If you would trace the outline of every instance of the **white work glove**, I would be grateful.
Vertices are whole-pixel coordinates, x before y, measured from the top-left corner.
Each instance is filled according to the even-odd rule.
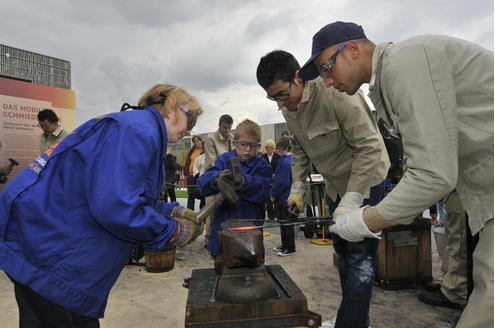
[[[293,214],[303,213],[304,209],[304,195],[300,193],[294,193],[290,194],[287,201],[288,207],[289,212]]]
[[[333,217],[336,217],[350,212],[361,207],[363,200],[363,195],[357,192],[347,192],[342,198],[337,208],[335,209],[333,213]]]
[[[361,241],[365,238],[371,238],[382,239],[378,236],[382,233],[381,232],[375,233],[371,232],[366,225],[363,219],[363,211],[369,206],[366,206],[353,210],[345,214],[339,215],[335,218],[334,216],[335,224],[330,226],[330,232],[337,234],[342,238],[348,241],[353,242],[357,242]]]

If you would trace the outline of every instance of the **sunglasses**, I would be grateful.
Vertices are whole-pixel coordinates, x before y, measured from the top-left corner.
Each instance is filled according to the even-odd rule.
[[[347,41],[340,46],[334,54],[327,59],[327,61],[321,64],[319,70],[319,75],[323,78],[329,79],[333,71],[333,66],[335,65],[336,59],[339,53],[344,49],[347,44]]]
[[[185,105],[178,105],[179,108],[186,114],[188,122],[187,125],[187,130],[190,131],[194,128],[197,122],[197,114],[190,109]]]

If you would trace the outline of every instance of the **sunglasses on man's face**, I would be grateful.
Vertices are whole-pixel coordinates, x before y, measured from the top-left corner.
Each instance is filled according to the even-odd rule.
[[[321,64],[319,70],[319,74],[322,78],[326,79],[330,78],[332,73],[333,73],[333,66],[335,65],[336,59],[339,53],[344,49],[347,44],[347,42],[345,42],[338,48],[336,52],[327,59],[327,61]]]

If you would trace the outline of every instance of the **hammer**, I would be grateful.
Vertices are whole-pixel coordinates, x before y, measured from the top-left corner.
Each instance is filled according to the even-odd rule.
[[[235,203],[239,198],[234,189],[229,185],[223,187],[220,193],[215,194],[212,201],[207,203],[202,209],[198,212],[197,217],[198,222],[203,222],[207,217],[211,215],[216,208],[226,199],[231,203]],[[240,157],[233,157],[230,159],[231,167],[231,171],[234,179],[234,183],[241,183],[243,179],[240,166]],[[222,190],[227,188],[227,191]]]
[[[7,159],[10,161],[9,167],[12,168],[15,166],[18,166],[19,164],[19,162],[14,159],[10,158]]]
[[[14,166],[20,165],[19,164],[19,162],[14,159],[10,158],[9,157],[10,164],[7,166],[1,169],[0,170],[0,184],[4,184],[6,183],[8,179],[7,177],[11,172]]]

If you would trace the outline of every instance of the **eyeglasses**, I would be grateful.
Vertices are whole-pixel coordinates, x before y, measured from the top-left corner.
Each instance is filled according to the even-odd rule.
[[[274,101],[285,101],[289,99],[291,94],[292,81],[291,81],[289,86],[290,87],[286,89],[281,91],[275,95],[274,96],[268,95],[267,96],[268,99]]]
[[[197,114],[186,106],[187,105],[178,105],[179,108],[186,114],[188,122],[187,125],[187,130],[190,131],[193,129],[196,124],[197,120]]]
[[[333,55],[329,57],[327,61],[321,64],[319,70],[319,75],[323,78],[329,78],[333,71],[333,67],[336,61],[336,59],[339,53],[344,49],[347,44],[347,42],[346,42],[341,45]]]
[[[235,141],[236,144],[239,149],[247,149],[249,148],[253,150],[258,150],[261,146],[261,144],[256,143],[252,143],[244,141]]]

